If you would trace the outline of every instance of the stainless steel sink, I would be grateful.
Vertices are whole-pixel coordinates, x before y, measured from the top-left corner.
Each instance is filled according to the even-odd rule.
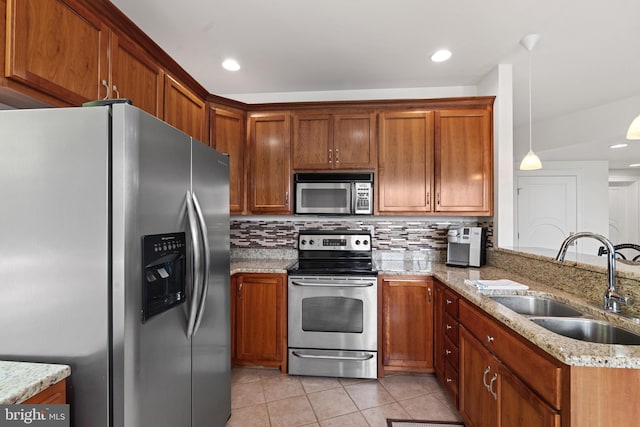
[[[571,317],[577,317],[582,316],[582,313],[568,305],[554,300],[532,296],[491,296],[490,298],[512,310],[519,314],[535,316]]]
[[[560,317],[532,317],[530,320],[548,330],[561,335],[575,339],[594,343],[632,345],[640,345],[640,335],[631,332],[604,321],[592,319]]]

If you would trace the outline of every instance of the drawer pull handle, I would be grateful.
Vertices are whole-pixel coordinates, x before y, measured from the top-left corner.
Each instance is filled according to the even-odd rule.
[[[488,335],[487,336],[486,338],[488,343],[490,343],[494,341],[494,338],[492,336]]]
[[[489,385],[486,380],[486,377],[488,373],[489,373],[491,369],[489,365],[484,372],[483,377],[483,383],[486,389],[489,390]]]
[[[494,400],[497,400],[497,394],[498,393],[494,392],[493,387],[494,382],[497,380],[498,374],[496,373],[494,373],[489,385],[489,391],[492,395],[494,398]]]

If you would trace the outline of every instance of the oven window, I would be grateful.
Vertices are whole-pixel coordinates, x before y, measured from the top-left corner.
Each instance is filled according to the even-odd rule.
[[[353,333],[363,333],[363,301],[359,299],[340,297],[321,296],[319,297],[311,297],[302,299],[302,329],[307,332],[330,332]]]

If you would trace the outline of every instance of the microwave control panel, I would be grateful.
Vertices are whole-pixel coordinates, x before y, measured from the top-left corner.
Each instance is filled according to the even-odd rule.
[[[373,210],[372,203],[372,184],[368,182],[355,182],[354,185],[355,208],[354,213],[357,214],[372,214]]]

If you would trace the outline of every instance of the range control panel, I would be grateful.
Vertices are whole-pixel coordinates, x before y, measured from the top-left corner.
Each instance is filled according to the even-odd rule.
[[[366,233],[356,234],[311,234],[301,233],[298,240],[299,246],[299,250],[330,250],[353,251],[367,251],[371,250],[371,235]]]

